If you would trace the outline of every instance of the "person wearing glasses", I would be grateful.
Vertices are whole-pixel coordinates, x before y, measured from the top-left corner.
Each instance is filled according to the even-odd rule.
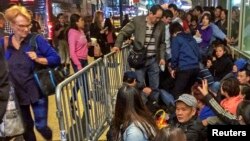
[[[47,140],[52,140],[52,130],[48,127],[47,122],[48,105],[48,101],[47,97],[43,96],[36,83],[34,77],[33,73],[36,65],[40,65],[52,67],[57,67],[60,63],[60,58],[56,52],[48,42],[47,40],[40,35],[36,35],[29,33],[32,26],[31,21],[31,16],[25,7],[15,5],[6,10],[5,13],[6,20],[9,22],[14,33],[10,35],[7,40],[2,38],[0,42],[0,46],[5,46],[5,57],[8,63],[9,75],[10,81],[13,83],[20,107],[23,118],[24,124],[26,129],[23,135],[25,140],[30,141],[36,141],[34,130],[34,124],[40,134]],[[31,39],[35,36],[37,48],[32,47],[30,43]],[[32,108],[34,118],[33,120],[32,116],[30,108]]]

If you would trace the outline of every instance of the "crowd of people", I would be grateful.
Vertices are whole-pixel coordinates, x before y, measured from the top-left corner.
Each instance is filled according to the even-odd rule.
[[[237,26],[234,27],[232,37],[227,37],[226,18],[227,14],[227,10],[219,6],[215,8],[197,6],[190,11],[186,12],[178,9],[176,5],[170,4],[167,9],[162,9],[161,5],[153,5],[149,11],[148,15],[135,17],[122,28],[117,37],[113,50],[117,52],[119,51],[124,40],[133,35],[132,46],[132,50],[143,51],[146,47],[146,61],[143,67],[131,69],[134,71],[125,72],[123,80],[124,84],[118,91],[114,117],[107,135],[108,140],[123,140],[127,141],[132,139],[140,141],[153,140],[166,140],[173,141],[177,140],[186,141],[203,141],[207,140],[207,125],[244,125],[249,124],[250,99],[248,91],[250,87],[249,82],[249,74],[248,61],[243,58],[237,58],[231,54],[228,44],[236,44],[238,35]],[[166,117],[164,112],[158,116],[160,109],[164,109],[168,116]],[[236,25],[239,21],[234,17],[234,21]],[[160,69],[162,65],[165,65],[165,69]],[[159,120],[166,121],[159,124]],[[232,10],[237,14],[237,9]]]
[[[14,5],[7,9],[4,14],[0,12],[0,57],[1,61],[0,82],[0,98],[2,106],[0,112],[1,120],[4,113],[8,98],[9,82],[13,83],[21,110],[26,130],[23,135],[11,138],[18,138],[22,136],[20,140],[35,141],[34,126],[46,140],[52,140],[52,131],[47,124],[48,100],[40,91],[32,75],[36,64],[52,67],[58,66],[64,69],[64,75],[69,76],[70,63],[75,73],[88,65],[88,55],[96,59],[112,51],[118,52],[122,46],[123,42],[127,40],[131,43],[132,49],[137,51],[146,50],[146,60],[144,66],[139,68],[132,68],[132,71],[125,72],[123,79],[123,85],[118,90],[114,116],[107,136],[108,140],[113,141],[121,140],[128,141],[132,140],[141,141],[151,140],[160,141],[166,140],[171,141],[205,141],[207,136],[207,125],[244,124],[250,124],[250,72],[247,60],[242,58],[233,58],[227,45],[237,43],[239,21],[237,19],[238,9],[233,9],[234,27],[232,37],[227,37],[227,10],[219,6],[215,8],[202,7],[198,6],[187,12],[181,10],[174,4],[170,4],[166,10],[159,5],[153,5],[147,15],[137,16],[130,20],[126,18],[117,36],[115,30],[109,17],[105,19],[103,11],[96,11],[88,32],[84,32],[86,27],[84,19],[78,14],[72,14],[67,22],[63,13],[58,14],[54,32],[53,46],[43,37],[38,35],[35,40],[38,47],[35,51],[30,45],[30,39],[36,34],[40,32],[40,27],[37,22],[32,20],[32,12],[22,6]],[[163,118],[156,114],[162,109],[168,115]],[[3,29],[10,25],[11,33]],[[156,124],[160,120],[164,120],[163,124]],[[31,113],[30,106],[35,117],[33,118]]]

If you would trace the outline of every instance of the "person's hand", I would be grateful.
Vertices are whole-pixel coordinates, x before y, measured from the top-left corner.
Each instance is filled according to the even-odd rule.
[[[175,78],[175,74],[177,72],[175,70],[171,70],[171,72],[170,73],[172,78]]]
[[[208,93],[208,84],[206,79],[204,80],[202,80],[202,87],[198,86],[199,91],[201,92],[203,96],[206,96]]]
[[[120,50],[120,48],[118,47],[114,47],[110,50],[113,52],[119,52]]]
[[[26,52],[26,53],[32,61],[33,60],[34,60],[38,58],[36,52],[32,51],[28,51],[30,52]]]
[[[159,65],[165,65],[166,63],[167,62],[163,59],[161,59],[159,63]]]
[[[147,87],[143,88],[143,93],[144,93],[148,96],[151,94],[152,90],[150,87]]]
[[[77,69],[79,72],[82,68],[82,66],[80,65],[79,66],[78,64]]]
[[[195,36],[197,37],[201,37],[201,35],[199,31],[200,30],[196,30],[196,32]]]

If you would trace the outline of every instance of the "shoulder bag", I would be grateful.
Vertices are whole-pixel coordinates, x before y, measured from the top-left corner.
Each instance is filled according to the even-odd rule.
[[[58,67],[54,68],[51,68],[47,66],[45,66],[35,63],[34,66],[34,78],[36,83],[39,88],[39,89],[44,96],[48,96],[54,94],[55,94],[55,90],[57,85],[65,79],[65,77],[62,68]],[[30,38],[30,43],[32,50],[36,52],[36,51],[38,48],[36,41],[36,37],[39,35],[32,35],[31,40]]]
[[[147,43],[146,47],[141,47],[143,48],[139,50],[135,50],[134,47],[130,50],[128,56],[127,60],[130,67],[135,69],[139,69],[145,66],[147,59],[147,50],[149,43],[151,40],[154,33],[154,31],[156,27],[157,26],[155,26],[150,37],[148,44]],[[138,44],[134,43],[134,46]]]

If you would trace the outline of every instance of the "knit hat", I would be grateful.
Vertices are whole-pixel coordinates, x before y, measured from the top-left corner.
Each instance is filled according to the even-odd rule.
[[[176,102],[180,101],[185,103],[187,105],[191,107],[192,107],[196,108],[197,106],[197,102],[196,98],[192,95],[188,94],[183,94],[180,96],[179,97],[176,101]]]
[[[234,63],[235,66],[236,64],[236,66],[238,70],[238,71],[242,70],[246,67],[247,61],[245,59],[241,58],[237,59]]]

